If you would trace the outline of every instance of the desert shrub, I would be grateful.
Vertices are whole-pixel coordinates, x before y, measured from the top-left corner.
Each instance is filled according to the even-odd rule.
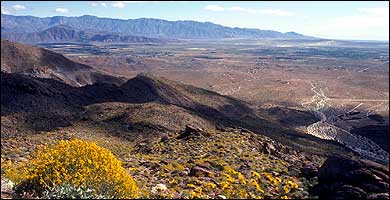
[[[108,150],[99,146],[94,143],[77,139],[72,140],[60,140],[57,144],[50,146],[39,146],[37,151],[28,156],[26,161],[12,164],[9,163],[4,175],[17,184],[21,183],[29,185],[33,188],[39,188],[43,191],[53,191],[54,188],[63,184],[69,184],[75,187],[88,188],[92,189],[95,194],[104,194],[116,198],[138,198],[138,188],[136,183],[123,167],[120,161]]]
[[[192,189],[188,194],[189,199],[209,198],[208,193],[218,193],[229,199],[260,199],[267,198],[288,199],[297,197],[298,189],[298,184],[294,181],[286,177],[281,177],[275,176],[270,173],[264,172],[258,173],[252,170],[250,177],[247,177],[240,172],[235,170],[229,166],[225,166],[222,176],[222,179],[218,179],[218,185],[212,182],[202,183],[195,181],[194,184],[187,184],[187,187]]]

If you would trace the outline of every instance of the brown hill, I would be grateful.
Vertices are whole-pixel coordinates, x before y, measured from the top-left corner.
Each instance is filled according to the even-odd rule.
[[[94,69],[89,66],[71,61],[62,55],[45,49],[13,42],[6,40],[1,40],[1,72],[24,74],[40,78],[49,78],[57,80],[76,87],[99,82],[118,84],[118,85],[124,82],[124,78],[119,78],[107,75]]]
[[[164,133],[184,129],[187,124],[201,128],[207,128],[224,130],[228,127],[241,127],[262,135],[268,136],[275,140],[300,150],[320,154],[327,154],[331,152],[340,153],[345,153],[345,149],[336,143],[322,140],[310,135],[298,132],[285,126],[281,123],[267,118],[245,102],[213,92],[146,74],[139,75],[120,86],[101,83],[79,87],[72,87],[54,80],[28,77],[24,75],[2,73],[1,98],[2,120],[2,129],[2,135],[12,135],[18,132],[29,132],[53,130],[58,127],[70,126],[74,123],[84,123],[89,126],[93,124],[115,134],[120,131],[122,135],[147,132],[152,133]]]

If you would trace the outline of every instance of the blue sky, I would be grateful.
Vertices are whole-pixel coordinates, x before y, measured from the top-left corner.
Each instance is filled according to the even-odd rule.
[[[381,40],[389,41],[389,2],[383,1],[314,2],[238,1],[167,1],[163,2],[153,1],[76,1],[69,2],[63,1],[1,1],[1,13],[16,15],[29,15],[41,17],[56,16],[70,16],[93,15],[100,17],[104,17],[124,19],[147,18],[156,18],[170,20],[193,20],[203,22],[207,21],[231,27],[250,28],[255,28],[267,30],[274,30],[284,32],[293,31],[307,35],[335,39]]]

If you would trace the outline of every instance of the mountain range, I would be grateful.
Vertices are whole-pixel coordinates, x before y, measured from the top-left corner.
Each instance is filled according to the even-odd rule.
[[[171,21],[159,19],[147,18],[131,19],[125,20],[119,19],[103,18],[87,15],[76,17],[67,17],[61,16],[47,17],[43,18],[30,16],[16,16],[1,14],[1,31],[2,39],[8,39],[16,41],[24,41],[30,39],[38,41],[62,41],[76,38],[79,41],[84,39],[90,42],[97,41],[104,41],[104,38],[113,38],[114,42],[122,42],[142,40],[154,40],[149,38],[172,39],[212,39],[235,38],[272,38],[295,39],[316,39],[312,37],[293,32],[282,33],[277,31],[245,28],[232,28],[208,22],[201,22],[185,20],[186,21]],[[112,36],[106,36],[112,34]]]

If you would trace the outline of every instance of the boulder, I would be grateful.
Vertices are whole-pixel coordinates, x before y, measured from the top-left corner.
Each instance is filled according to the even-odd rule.
[[[300,175],[304,177],[310,178],[314,177],[318,175],[318,168],[313,165],[307,165],[303,167],[300,170]]]
[[[375,193],[377,194],[372,194],[367,196],[367,199],[389,199],[389,193]]]
[[[191,168],[189,174],[188,174],[189,176],[204,177],[209,177],[215,174],[211,171],[200,167],[198,166],[194,166],[196,167]]]
[[[265,142],[267,143],[264,143],[261,150],[263,153],[270,154],[274,155],[277,151],[276,147],[271,143],[269,142]]]
[[[186,139],[188,138],[199,137],[207,134],[200,128],[196,128],[192,126],[188,125],[187,124],[184,131],[182,131],[182,133],[176,138],[179,139]]]
[[[313,188],[313,195],[318,195],[322,199],[389,199],[389,188],[388,177],[389,171],[388,167],[372,161],[364,160],[352,160],[354,159],[338,156],[330,156],[318,170],[318,179],[319,183]]]

